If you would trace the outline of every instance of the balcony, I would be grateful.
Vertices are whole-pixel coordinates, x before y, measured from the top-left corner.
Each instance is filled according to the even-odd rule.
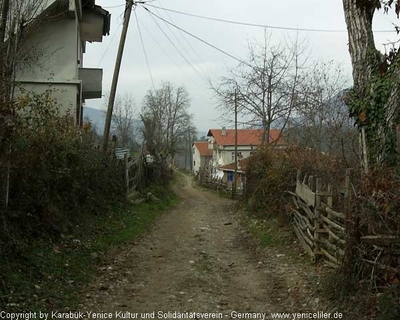
[[[95,68],[79,68],[79,79],[82,80],[82,87],[83,99],[94,99],[102,97],[102,82],[103,70]]]

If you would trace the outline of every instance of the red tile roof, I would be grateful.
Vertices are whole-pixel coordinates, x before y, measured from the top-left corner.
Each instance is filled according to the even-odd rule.
[[[238,145],[261,145],[263,130],[245,129],[238,129]],[[213,136],[215,140],[218,145],[235,145],[235,129],[226,129],[226,135],[222,135],[222,129],[209,129],[207,136]],[[270,131],[270,143],[278,142],[279,145],[284,143],[282,138],[280,138],[281,130],[274,129]]]
[[[194,142],[194,144],[197,148],[198,149],[201,156],[212,156],[212,150],[209,150],[208,147],[208,143],[207,141],[203,142],[203,141],[201,142]]]

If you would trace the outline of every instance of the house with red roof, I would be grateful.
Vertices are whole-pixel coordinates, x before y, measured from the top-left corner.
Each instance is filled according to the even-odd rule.
[[[212,151],[212,166],[214,175],[222,178],[223,174],[221,169],[219,168],[235,162],[235,129],[227,129],[223,127],[222,129],[210,129],[207,134],[208,138],[208,149]],[[259,129],[237,129],[237,146],[238,160],[244,159],[250,157],[262,143],[263,130]],[[281,136],[281,130],[274,129],[270,131],[269,143],[281,147],[286,144]]]
[[[193,172],[196,176],[198,174],[201,168],[209,168],[210,166],[210,162],[212,158],[212,150],[208,149],[208,141],[197,141],[199,142],[194,142],[192,145],[193,157],[193,164],[192,169],[193,167]]]

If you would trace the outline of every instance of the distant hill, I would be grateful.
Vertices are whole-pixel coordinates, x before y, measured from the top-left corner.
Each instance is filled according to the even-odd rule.
[[[83,110],[83,117],[84,121],[89,121],[92,123],[93,127],[97,133],[97,134],[102,135],[103,135],[105,123],[106,111],[88,107],[84,107]],[[135,127],[139,129],[142,128],[142,122],[137,119],[132,120],[134,121]],[[111,130],[112,130],[113,124],[112,122],[111,126]]]
[[[90,121],[98,134],[102,135],[104,130],[106,112],[103,110],[96,109],[88,107],[84,107],[83,110],[83,117],[84,121]]]

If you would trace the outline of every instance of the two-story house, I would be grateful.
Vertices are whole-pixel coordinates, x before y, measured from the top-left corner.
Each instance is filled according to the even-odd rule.
[[[197,141],[199,142],[195,142],[192,144],[193,160],[193,174],[196,175],[198,174],[201,168],[209,168],[212,159],[213,151],[208,149],[208,142],[206,141]]]
[[[82,122],[83,104],[86,99],[101,98],[102,94],[102,69],[89,69],[83,67],[83,57],[88,42],[102,42],[103,36],[109,35],[110,25],[110,12],[95,4],[95,0],[47,0],[35,19],[28,28],[34,29],[24,43],[23,48],[29,55],[29,63],[20,65],[16,72],[16,81],[20,90],[29,92],[42,93],[50,89],[52,95],[60,106],[62,114],[69,111],[76,116],[76,122],[79,126]],[[17,95],[22,93],[18,91]]]
[[[235,161],[235,130],[223,128],[221,129],[210,129],[207,134],[208,138],[208,149],[212,151],[212,159],[211,161],[214,175],[222,178],[223,174],[219,168]],[[244,159],[250,157],[262,143],[263,130],[247,129],[237,129],[237,146],[238,160]],[[281,138],[281,130],[271,130],[270,135],[269,142],[279,145],[283,145],[283,141]]]

